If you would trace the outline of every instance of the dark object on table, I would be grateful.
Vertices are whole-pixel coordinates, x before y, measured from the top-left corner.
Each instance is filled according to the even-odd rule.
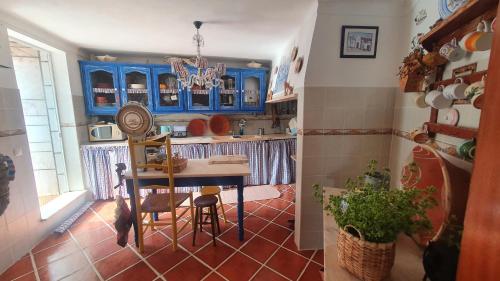
[[[424,252],[423,257],[423,263],[425,274],[423,280],[440,281],[454,281],[455,279],[457,268],[458,263],[459,251],[456,245],[451,245],[445,241],[430,241]]]
[[[219,235],[221,233],[219,223],[217,211],[217,206],[218,198],[214,195],[203,195],[198,197],[193,201],[196,207],[195,218],[195,224],[193,232],[193,247],[195,243],[198,226],[200,227],[200,232],[202,232],[202,226],[208,224],[212,225],[211,226],[213,242],[213,246],[216,246],[216,242],[215,223],[217,226],[217,230]],[[203,213],[203,208],[209,208],[209,213]],[[210,217],[210,222],[208,223],[205,221]],[[205,219],[203,219],[203,215],[206,215]]]
[[[119,163],[115,165],[117,167],[115,171],[117,173],[118,179],[118,184],[113,188],[115,189],[118,187],[124,186],[123,185],[124,176],[123,171],[125,171],[127,169],[126,165],[123,163]]]

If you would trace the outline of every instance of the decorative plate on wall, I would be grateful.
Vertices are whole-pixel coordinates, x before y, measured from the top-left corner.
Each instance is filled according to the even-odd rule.
[[[297,57],[298,51],[298,47],[296,46],[292,48],[291,55],[291,61],[295,61],[295,60]]]
[[[210,130],[216,135],[221,136],[221,135],[225,135],[229,132],[230,128],[230,123],[227,117],[223,115],[215,115],[210,118],[209,123]]]
[[[118,127],[121,131],[129,135],[138,137],[143,136],[151,130],[153,126],[153,117],[151,113],[148,108],[144,106],[140,103],[131,101],[121,108],[118,112],[115,119]]]
[[[299,73],[301,71],[303,64],[303,57],[299,57],[295,63],[295,73]]]
[[[190,121],[187,128],[188,132],[193,136],[202,136],[205,134],[207,127],[207,125],[206,120],[202,119],[194,119]]]
[[[449,109],[445,116],[445,120],[446,124],[453,126],[455,126],[458,124],[459,118],[459,114],[458,110],[454,109]]]

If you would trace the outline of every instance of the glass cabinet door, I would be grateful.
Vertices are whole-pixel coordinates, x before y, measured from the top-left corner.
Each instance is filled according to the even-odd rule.
[[[225,75],[221,77],[222,80],[220,86],[216,89],[215,93],[215,97],[216,109],[222,111],[232,111],[239,110],[239,104],[240,82],[240,72],[236,71],[227,70]]]
[[[188,111],[209,111],[214,109],[213,95],[215,88],[209,90],[196,84],[190,89],[185,89],[186,95],[188,99]],[[196,73],[197,69],[189,68],[190,73]]]
[[[116,113],[120,105],[120,100],[118,91],[117,74],[117,68],[112,66],[83,65],[82,67],[84,71],[87,110],[90,115],[111,115]]]
[[[154,110],[157,112],[178,112],[183,111],[184,107],[184,100],[181,94],[179,83],[176,75],[172,72],[170,67],[153,67],[154,103]]]
[[[241,75],[242,76],[241,105],[242,110],[262,110],[264,106],[265,77],[265,73],[262,71],[243,71]]]
[[[150,67],[120,66],[121,82],[123,105],[130,101],[138,102],[151,109],[152,109],[151,79]]]

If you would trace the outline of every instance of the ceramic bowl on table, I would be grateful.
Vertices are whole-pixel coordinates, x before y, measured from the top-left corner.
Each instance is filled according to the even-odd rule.
[[[438,87],[438,89],[430,91],[426,96],[424,101],[432,107],[438,109],[443,109],[448,108],[452,105],[453,101],[453,100],[446,99],[443,95],[443,87],[442,85]]]
[[[453,100],[454,99],[462,99],[466,98],[466,96],[465,92],[467,88],[469,85],[465,83],[464,82],[462,78],[457,78],[454,83],[449,85],[444,88],[443,92],[443,96],[447,99]]]

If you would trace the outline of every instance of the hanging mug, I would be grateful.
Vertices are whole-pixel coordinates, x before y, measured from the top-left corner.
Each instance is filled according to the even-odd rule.
[[[461,48],[469,52],[480,51],[485,51],[490,49],[493,39],[493,32],[491,32],[491,26],[488,25],[486,21],[481,21],[478,25],[476,31],[466,34],[462,39],[459,44]]]
[[[445,44],[440,48],[439,53],[439,54],[447,59],[452,62],[458,61],[464,57],[466,53],[463,49],[459,47],[456,38],[453,38],[451,41]]]
[[[478,95],[482,94],[484,93],[485,83],[485,76],[483,76],[481,80],[473,83],[468,86],[465,91],[466,98],[471,99],[475,96]]]
[[[476,144],[474,139],[470,139],[472,140],[468,140],[464,141],[457,145],[457,151],[458,155],[466,159],[472,160],[475,156]]]
[[[464,83],[463,79],[461,78],[457,78],[454,84],[451,84],[445,87],[443,91],[443,94],[445,98],[450,100],[457,99],[464,99],[466,96],[465,92],[467,88],[469,85]]]
[[[435,90],[433,90],[428,93],[425,98],[425,102],[434,108],[439,109],[449,108],[452,104],[453,102],[454,101],[446,99],[443,95],[443,91],[442,93],[444,87],[441,85]]]

